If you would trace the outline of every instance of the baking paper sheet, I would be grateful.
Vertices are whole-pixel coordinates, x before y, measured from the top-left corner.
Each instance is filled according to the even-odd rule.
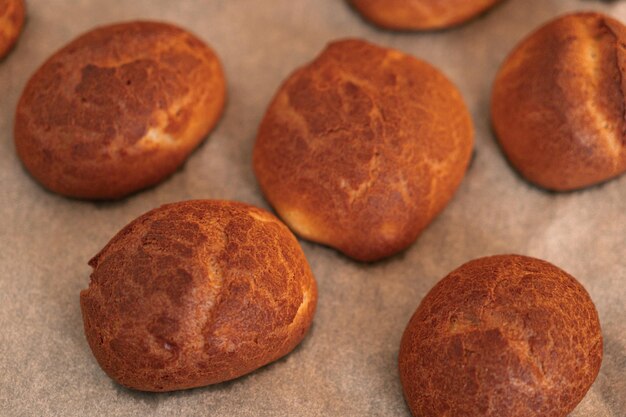
[[[626,21],[626,3],[565,0],[508,0],[484,16],[454,30],[426,33],[396,33],[379,30],[361,20],[342,0],[101,0],[28,0],[28,21],[17,47],[0,65],[0,416],[410,416],[402,396],[397,369],[397,353],[403,329],[422,298],[436,282],[457,266],[473,258],[500,253],[519,253],[546,259],[576,276],[589,291],[599,310],[605,342],[604,362],[595,383],[572,417],[626,417],[626,176],[584,191],[562,194],[544,192],[523,181],[506,163],[491,132],[488,112],[491,84],[500,63],[519,39],[544,22],[566,11],[594,8]],[[289,356],[236,381],[182,392],[160,394],[140,393],[120,387],[101,372],[84,339],[78,293],[88,285],[90,269],[86,262],[126,223],[148,210],[168,202],[200,198],[240,200],[267,208],[251,170],[251,155],[257,127],[278,85],[296,67],[311,60],[333,38],[358,37],[402,50],[435,64],[459,86],[471,111],[476,127],[476,157],[453,201],[405,253],[372,265],[353,262],[331,249],[306,242],[301,242],[319,284],[319,302],[313,328],[303,343]],[[29,76],[53,52],[78,35],[97,25],[133,19],[160,19],[184,26],[212,45],[222,59],[228,80],[229,101],[221,123],[181,170],[163,184],[120,201],[99,203],[70,200],[45,191],[25,173],[15,155],[12,133],[16,103]]]

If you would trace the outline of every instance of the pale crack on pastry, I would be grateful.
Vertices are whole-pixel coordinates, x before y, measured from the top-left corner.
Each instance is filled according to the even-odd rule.
[[[624,152],[626,148],[626,81],[623,73],[626,71],[626,39],[622,38],[618,32],[613,27],[613,23],[605,20],[604,19],[603,23],[611,33],[613,36],[615,44],[615,60],[617,67],[617,73],[619,77],[618,84],[620,88],[622,113],[621,118],[618,122],[617,134],[615,137],[615,154],[619,153],[619,151]]]
[[[150,128],[146,133],[146,135],[138,142],[138,146],[150,148],[154,147],[163,146],[171,146],[176,144],[176,141],[173,136],[169,134],[164,132],[157,128]]]
[[[339,188],[345,190],[349,198],[349,204],[354,205],[357,200],[361,199],[365,196],[366,197],[368,192],[376,182],[378,178],[380,167],[380,162],[381,156],[379,151],[375,151],[368,163],[368,177],[362,182],[358,184],[356,188],[352,187],[348,181],[344,178],[339,178]]]
[[[294,108],[290,101],[289,96],[290,95],[285,92],[277,95],[276,99],[277,105],[284,106],[285,112],[284,110],[283,118],[291,123],[295,123],[295,126],[289,126],[300,131],[300,134],[305,136],[310,134],[309,126],[304,116]]]
[[[588,75],[590,82],[586,91],[587,97],[579,113],[572,113],[571,117],[575,118],[584,117],[584,114],[590,114],[599,133],[598,138],[603,140],[606,149],[611,156],[610,160],[614,170],[618,168],[620,155],[623,151],[624,137],[624,127],[626,107],[624,101],[622,68],[619,63],[620,53],[617,35],[606,21],[600,20],[599,25],[603,33],[597,34],[598,28],[592,27],[579,22],[580,30],[587,33],[587,41],[580,46],[588,48],[587,54],[591,59],[587,60]],[[599,97],[597,91],[600,87],[601,78],[605,76],[602,58],[606,52],[602,49],[603,43],[609,43],[614,55],[612,60],[616,66],[616,73],[618,77],[616,84],[621,94],[621,118],[614,118],[612,114],[608,113],[597,103],[605,97]],[[594,137],[587,137],[582,140],[594,141]],[[602,39],[606,36],[610,37],[611,41],[607,42]]]

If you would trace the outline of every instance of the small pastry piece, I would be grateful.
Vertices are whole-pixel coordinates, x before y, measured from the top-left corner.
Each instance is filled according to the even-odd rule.
[[[15,144],[19,156],[30,173],[50,190],[67,196],[91,199],[108,199],[119,198],[160,182],[176,170],[216,124],[224,107],[225,95],[225,80],[218,58],[209,47],[193,35],[170,24],[151,22],[131,22],[97,28],[74,40],[47,60],[28,82],[18,105],[15,124]]]
[[[529,181],[543,188],[559,191],[575,190],[608,180],[626,171],[626,126],[624,96],[626,89],[626,28],[618,21],[598,13],[577,13],[560,17],[537,30],[519,44],[503,64],[494,83],[491,109],[493,126],[503,151],[513,166]]]
[[[259,129],[253,157],[256,176],[267,199],[291,228],[304,238],[331,246],[358,260],[371,261],[389,256],[406,248],[447,204],[464,176],[472,151],[473,131],[471,119],[459,92],[449,80],[431,65],[396,50],[380,47],[361,40],[344,40],[331,43],[313,62],[295,71],[284,83],[270,105]]]
[[[9,52],[15,44],[23,28],[25,17],[25,6],[23,0],[0,0],[0,59],[4,58]]]
[[[242,376],[287,354],[303,339],[311,324],[317,301],[316,283],[298,242],[285,225],[266,211],[241,203],[222,201],[188,201],[163,206],[144,214],[121,230],[89,264],[94,268],[89,288],[81,292],[80,299],[86,337],[99,364],[110,377],[126,387],[146,391],[171,391],[214,384]]]
[[[426,30],[443,29],[461,24],[479,15],[502,0],[348,0],[364,18],[381,27],[394,30]]]
[[[411,319],[402,338],[399,356],[399,370],[406,401],[415,417],[462,416],[501,417],[566,417],[585,395],[598,374],[602,359],[603,342],[597,311],[587,292],[575,278],[548,262],[518,255],[504,255],[482,258],[466,263],[443,279],[428,293]]]

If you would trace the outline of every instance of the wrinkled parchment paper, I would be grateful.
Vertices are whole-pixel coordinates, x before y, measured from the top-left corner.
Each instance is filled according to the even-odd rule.
[[[407,321],[428,290],[452,269],[473,258],[498,253],[519,253],[547,259],[577,277],[589,291],[599,310],[605,342],[604,364],[595,383],[572,417],[626,417],[626,176],[581,192],[554,195],[530,186],[513,172],[499,151],[489,125],[488,108],[491,84],[498,66],[514,45],[529,31],[560,13],[580,9],[598,9],[626,22],[626,3],[566,0],[508,0],[483,17],[454,30],[425,34],[384,32],[365,23],[341,0],[81,0],[28,0],[28,21],[17,47],[0,66],[0,416],[410,416],[401,392],[396,363],[400,338]],[[90,269],[86,262],[124,225],[142,213],[164,203],[194,198],[237,199],[267,208],[251,170],[251,155],[257,127],[266,107],[281,81],[296,67],[312,59],[329,40],[343,37],[362,37],[424,58],[444,71],[460,88],[473,115],[476,129],[476,157],[453,201],[405,253],[372,265],[356,263],[330,249],[302,241],[302,245],[319,283],[319,304],[313,328],[303,343],[288,357],[235,381],[184,392],[153,394],[130,391],[114,383],[100,370],[83,336],[78,292],[88,285]],[[166,20],[188,28],[212,45],[222,59],[227,75],[229,100],[221,123],[178,173],[159,186],[117,202],[95,203],[67,199],[45,191],[26,174],[15,155],[12,135],[15,106],[28,77],[55,50],[95,25],[140,18]]]

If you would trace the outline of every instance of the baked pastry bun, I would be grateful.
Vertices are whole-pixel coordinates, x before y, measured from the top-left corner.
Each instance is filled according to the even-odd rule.
[[[626,89],[625,73],[626,67],[626,28],[618,21],[597,13],[576,13],[557,18],[531,34],[517,46],[503,64],[494,83],[491,107],[493,126],[502,149],[512,165],[529,181],[543,188],[559,191],[575,190],[605,181],[626,172],[626,128],[624,96]]]
[[[383,28],[395,30],[426,30],[443,29],[461,24],[479,15],[502,0],[348,0],[359,13],[367,20]]]
[[[15,123],[15,146],[23,164],[37,180],[52,191],[71,197],[91,199],[115,199],[158,183],[173,173],[213,128],[221,115],[225,99],[225,80],[218,58],[210,48],[195,36],[170,24],[144,21],[117,24],[97,28],[81,36],[50,57],[35,73],[26,86],[18,105]]]
[[[284,221],[301,237],[333,247],[357,260],[372,261],[389,256],[406,248],[446,205],[453,195],[465,173],[473,147],[473,128],[470,116],[458,90],[442,73],[427,63],[395,50],[378,46],[361,40],[344,40],[331,43],[313,62],[295,71],[284,83],[272,101],[259,128],[253,155],[254,171],[265,196]]]
[[[0,0],[0,60],[6,56],[15,44],[23,28],[25,17],[25,6],[23,0]]]
[[[144,214],[121,230],[89,264],[94,268],[89,288],[81,292],[80,299],[86,337],[97,361],[109,376],[126,387],[146,391],[171,391],[214,384],[242,376],[287,354],[303,339],[311,324],[317,301],[316,283],[299,244],[287,227],[266,211],[241,203],[222,201],[187,201],[163,206]]]
[[[602,359],[603,342],[597,311],[587,292],[575,278],[548,262],[523,256],[503,255],[483,258],[466,263],[441,280],[425,297],[406,328],[401,343],[399,357],[399,370],[406,401],[415,417],[456,416],[515,417],[537,416],[565,417],[577,406],[598,375]]]

